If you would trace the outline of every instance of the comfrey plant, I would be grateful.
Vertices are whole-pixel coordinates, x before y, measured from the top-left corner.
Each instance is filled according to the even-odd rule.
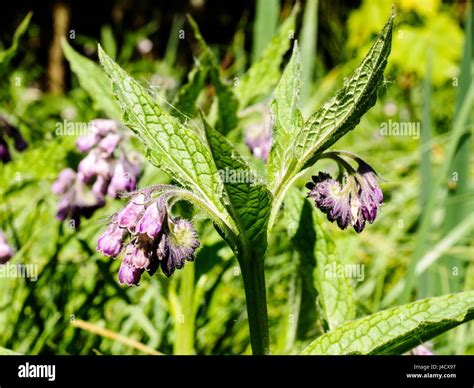
[[[305,121],[298,107],[301,67],[298,45],[294,42],[292,55],[281,76],[279,68],[283,57],[290,45],[295,18],[294,12],[282,25],[262,56],[232,88],[221,78],[217,59],[202,38],[195,23],[191,21],[201,52],[195,67],[169,110],[133,78],[99,47],[99,59],[113,86],[113,90],[123,112],[124,122],[139,138],[146,148],[149,161],[170,175],[177,184],[152,186],[131,193],[128,204],[110,219],[107,229],[99,238],[97,249],[109,257],[121,257],[119,281],[128,285],[137,285],[143,273],[154,274],[159,267],[167,277],[195,257],[199,243],[197,234],[190,221],[173,217],[173,203],[187,201],[204,212],[212,221],[217,231],[233,251],[240,265],[246,298],[251,345],[254,354],[269,354],[269,342],[264,265],[268,238],[283,207],[287,220],[306,212],[317,235],[314,248],[317,274],[318,299],[325,315],[325,333],[312,342],[304,352],[308,354],[375,353],[404,352],[442,331],[470,319],[474,295],[461,296],[453,295],[426,300],[384,311],[356,320],[351,285],[347,279],[336,276],[324,276],[325,268],[336,265],[333,242],[327,243],[328,232],[309,202],[303,198],[294,182],[322,159],[332,159],[339,167],[339,174],[333,177],[321,171],[308,182],[306,194],[319,210],[342,229],[352,227],[359,233],[376,218],[384,201],[377,174],[369,164],[350,152],[328,150],[345,134],[356,127],[362,117],[375,103],[390,51],[394,15],[391,16],[365,58],[336,94]],[[238,115],[276,84],[270,106],[272,113],[272,132],[247,132],[246,141],[256,157],[267,161],[265,171],[253,169],[226,135],[238,128]],[[196,107],[197,98],[208,77],[214,86],[216,102],[207,116]],[[253,179],[227,180],[220,171],[240,171]],[[299,227],[289,222],[287,226],[290,237]],[[73,63],[80,61],[64,46]]]
[[[166,201],[185,200],[204,210],[213,221],[217,230],[232,249],[240,264],[246,293],[252,348],[255,353],[268,353],[269,349],[264,273],[264,261],[268,236],[280,210],[286,193],[296,179],[322,158],[332,158],[340,165],[341,173],[337,180],[323,173],[313,179],[309,194],[321,210],[327,213],[330,220],[336,220],[341,229],[351,225],[360,233],[367,221],[372,223],[383,198],[372,168],[356,156],[343,152],[326,152],[328,148],[357,124],[363,114],[374,104],[390,50],[393,16],[388,23],[364,60],[337,94],[305,122],[298,108],[301,66],[298,46],[295,42],[292,56],[274,92],[271,107],[274,117],[271,147],[268,153],[268,176],[248,182],[223,182],[218,171],[227,168],[250,172],[250,167],[224,135],[221,127],[213,128],[202,114],[200,122],[181,121],[178,114],[167,111],[99,47],[99,58],[114,87],[114,91],[125,114],[125,124],[135,131],[147,148],[150,161],[173,176],[180,186],[159,186],[155,189],[145,189],[133,195],[128,205],[113,218],[107,230],[99,239],[98,250],[115,258],[123,248],[125,235],[130,235],[130,242],[126,245],[119,276],[121,283],[136,284],[144,270],[153,273],[159,264],[166,275],[170,275],[175,268],[182,268],[186,259],[192,258],[199,244],[195,232],[189,222],[173,219]],[[201,36],[197,35],[211,63],[215,60],[204,44]],[[356,170],[348,161],[350,157],[359,164]],[[157,198],[151,198],[154,191]]]
[[[123,146],[124,137],[119,130],[118,124],[115,120],[97,119],[90,122],[90,133],[79,137],[76,141],[78,151],[88,154],[79,163],[77,172],[69,168],[62,170],[52,186],[52,191],[60,197],[57,213],[58,220],[63,221],[67,218],[71,219],[77,228],[80,223],[80,216],[90,217],[99,208],[105,205],[106,195],[117,199],[122,192],[128,192],[136,190],[137,180],[140,172],[140,168],[137,162],[132,162],[127,156]]]

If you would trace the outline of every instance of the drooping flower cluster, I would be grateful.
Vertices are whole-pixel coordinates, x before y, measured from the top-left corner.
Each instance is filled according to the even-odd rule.
[[[107,229],[98,239],[97,250],[110,257],[115,258],[124,250],[124,253],[118,275],[120,284],[138,285],[142,274],[146,271],[152,276],[159,267],[166,276],[170,277],[176,269],[182,269],[185,262],[194,260],[195,251],[200,245],[197,234],[190,221],[172,216],[169,211],[165,196],[161,196],[156,199],[151,199],[150,194],[145,192],[140,192],[133,196],[125,208],[114,216]],[[124,243],[128,236],[128,242]]]
[[[0,265],[6,263],[12,258],[13,254],[13,250],[11,246],[8,243],[4,235],[0,230]]]
[[[24,151],[28,146],[28,145],[18,128],[15,127],[9,124],[6,119],[0,116],[0,162],[7,163],[11,161],[11,155],[10,151],[9,146],[6,139],[11,137],[15,149],[20,152]]]
[[[113,198],[117,198],[121,192],[135,191],[140,170],[138,163],[130,161],[123,150],[123,137],[119,131],[117,122],[111,120],[97,119],[90,122],[90,134],[78,137],[76,144],[79,151],[88,154],[80,161],[77,173],[69,168],[62,170],[52,186],[52,191],[60,197],[60,201],[56,217],[61,221],[71,217],[77,227],[79,223],[81,214],[87,218],[91,216],[95,210],[105,205],[106,194]]]
[[[366,222],[373,223],[376,217],[378,210],[383,202],[383,195],[377,180],[377,174],[370,166],[359,158],[351,156],[357,161],[358,167],[356,171],[346,162],[341,159],[340,156],[336,156],[336,160],[341,161],[346,168],[346,172],[343,179],[337,180],[333,179],[328,173],[321,172],[316,176],[312,177],[313,182],[308,183],[306,186],[310,191],[308,196],[314,199],[317,208],[327,215],[328,220],[332,222],[336,221],[338,225],[341,229],[346,229],[350,224],[358,234],[365,228]]]

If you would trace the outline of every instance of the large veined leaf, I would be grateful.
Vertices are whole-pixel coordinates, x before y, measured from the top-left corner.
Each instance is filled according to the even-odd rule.
[[[331,331],[347,321],[354,319],[355,313],[352,288],[348,277],[343,276],[343,264],[338,255],[335,244],[329,233],[325,228],[323,217],[314,210],[314,206],[304,198],[298,189],[293,188],[288,191],[285,203],[285,212],[288,222],[288,231],[295,247],[302,257],[302,262],[307,263],[313,262],[312,266],[313,276],[318,294],[318,300],[323,312],[327,326]]]
[[[332,355],[351,354],[401,354],[426,341],[458,325],[474,318],[474,291],[469,291],[456,294],[452,294],[418,301],[379,312],[348,323],[318,338],[304,350],[302,354],[328,354]]]
[[[245,161],[238,153],[233,146],[223,135],[213,128],[203,119],[207,138],[219,171],[224,187],[224,195],[226,199],[226,206],[229,212],[237,222],[239,231],[239,236],[244,248],[252,250],[257,257],[262,257],[266,249],[267,226],[272,198],[271,194],[263,183],[260,183]]]
[[[378,88],[383,83],[383,75],[391,48],[392,33],[394,17],[393,12],[381,33],[360,65],[345,82],[343,87],[315,113],[307,120],[297,133],[292,149],[292,157],[285,174],[272,188],[275,199],[270,220],[270,227],[274,223],[279,207],[287,190],[296,177],[306,168],[311,166],[324,151],[350,130],[354,129],[362,117],[376,102]]]
[[[297,161],[298,171],[302,169],[310,160],[329,147],[358,124],[361,118],[376,102],[378,88],[383,80],[383,75],[391,49],[391,45],[394,14],[392,13],[387,23],[367,55],[359,66],[345,82],[344,87],[337,92],[335,96],[323,105],[316,113],[312,115],[301,129],[296,140],[295,158]]]
[[[275,85],[280,77],[280,66],[282,62],[284,54],[289,50],[290,43],[293,38],[295,27],[295,20],[299,7],[295,6],[290,16],[282,23],[277,32],[268,45],[261,56],[249,69],[242,77],[235,91],[240,103],[241,109],[250,104],[256,97],[268,93],[274,84]]]
[[[176,180],[202,198],[214,212],[223,220],[228,220],[228,216],[220,199],[222,195],[222,185],[211,152],[196,130],[182,123],[175,117],[170,114],[150,96],[140,84],[132,78],[103,51],[99,45],[99,58],[106,72],[113,82],[114,90],[123,110],[126,123],[139,137],[147,148],[147,153],[151,162],[168,173]]]
[[[70,64],[72,70],[77,77],[82,88],[89,94],[97,108],[105,112],[110,118],[117,119],[121,118],[121,113],[120,108],[113,96],[109,79],[100,66],[84,56],[76,52],[64,38],[62,42],[63,51]]]
[[[298,100],[301,87],[301,61],[297,41],[295,43],[292,55],[274,92],[274,100],[272,101],[271,108],[275,118],[274,129],[272,139],[272,147],[268,158],[269,180],[270,190],[278,183],[285,174],[291,159],[293,149],[292,144],[296,134],[303,123],[303,119],[301,113],[298,108]]]

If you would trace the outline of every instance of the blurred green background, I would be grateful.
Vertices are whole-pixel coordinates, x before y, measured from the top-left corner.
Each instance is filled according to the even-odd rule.
[[[102,256],[94,248],[107,216],[124,206],[121,200],[111,200],[78,230],[55,220],[57,201],[50,188],[59,171],[68,166],[75,168],[80,158],[72,136],[56,136],[56,123],[65,121],[84,122],[106,115],[80,86],[57,44],[57,36],[65,35],[77,51],[97,62],[97,42],[136,78],[160,96],[172,102],[195,60],[196,41],[184,15],[189,12],[200,26],[202,34],[221,60],[221,71],[229,81],[241,75],[262,52],[283,19],[290,14],[294,1],[270,0],[227,2],[204,0],[176,1],[114,1],[86,6],[82,2],[18,1],[13,8],[2,4],[0,36],[0,114],[20,129],[30,146],[24,153],[12,151],[12,162],[0,165],[0,228],[16,252],[11,263],[38,265],[38,280],[19,277],[0,277],[0,346],[25,354],[141,354],[145,353],[250,354],[243,289],[238,264],[209,221],[196,217],[202,247],[194,262],[168,280],[162,276],[144,277],[139,288],[121,288],[116,278],[119,263]],[[377,102],[356,128],[337,144],[336,149],[348,149],[360,155],[380,172],[386,202],[376,223],[359,235],[327,223],[343,262],[364,264],[365,279],[354,283],[358,317],[416,299],[474,289],[473,206],[474,202],[472,138],[473,120],[472,97],[472,3],[468,1],[395,0],[396,26],[385,82]],[[390,14],[392,1],[345,1],[311,0],[302,2],[295,33],[301,47],[303,67],[302,109],[306,117],[320,106],[360,62]],[[285,228],[285,221],[280,219],[267,253],[266,272],[272,353],[295,354],[322,330],[314,304],[314,290],[305,280]],[[471,322],[436,338],[429,346],[437,354],[474,354],[474,327]],[[145,161],[140,187],[170,179]],[[419,132],[402,135],[381,131],[388,123],[408,123]],[[31,10],[33,15],[24,29],[16,29]],[[312,174],[327,167],[323,164],[310,170]],[[301,188],[309,175],[299,181]]]

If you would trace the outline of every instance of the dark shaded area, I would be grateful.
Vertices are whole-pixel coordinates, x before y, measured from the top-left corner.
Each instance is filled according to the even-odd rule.
[[[233,2],[228,2],[217,0],[125,0],[85,1],[71,0],[62,2],[70,7],[71,15],[70,30],[74,30],[76,36],[100,41],[101,29],[104,25],[110,25],[120,49],[125,32],[135,31],[153,21],[157,23],[158,29],[149,37],[154,43],[153,56],[160,58],[164,55],[169,34],[175,17],[191,14],[198,24],[205,39],[225,52],[240,24],[245,28],[247,50],[251,50],[252,30],[255,8],[255,0],[244,0]],[[29,0],[19,0],[2,5],[0,16],[0,40],[4,45],[8,45],[15,29],[29,11],[33,11],[28,41],[22,44],[21,50],[30,52],[41,67],[47,68],[48,52],[52,39],[52,28],[53,22],[52,13],[54,5],[61,2],[50,0],[39,1]],[[319,18],[318,50],[325,66],[330,68],[341,61],[346,32],[339,26],[344,25],[350,11],[360,5],[360,0],[338,1],[320,0]],[[180,47],[177,60],[179,64],[188,65],[192,63],[192,51],[188,48]],[[281,0],[281,16],[286,16],[295,3],[294,0]],[[306,1],[301,1],[302,9]]]

